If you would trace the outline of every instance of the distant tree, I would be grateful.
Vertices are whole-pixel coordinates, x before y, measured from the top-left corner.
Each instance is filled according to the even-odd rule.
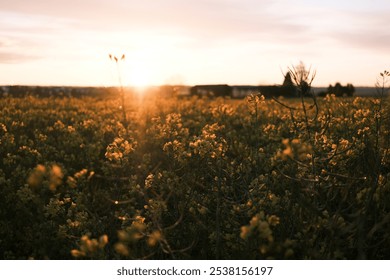
[[[342,96],[343,94],[343,89],[342,85],[338,82],[337,82],[334,87],[334,94],[337,96]]]
[[[354,92],[355,94],[355,89],[353,85],[351,84],[347,84],[348,91],[347,95],[349,96],[353,96]]]
[[[293,87],[294,85],[293,81],[292,80],[290,72],[287,72],[285,75],[285,77],[282,85],[285,87]]]
[[[295,96],[296,94],[296,89],[292,80],[290,72],[287,72],[284,76],[284,80],[282,85],[280,89],[280,87],[278,87],[278,91],[279,95],[287,97]]]
[[[351,84],[347,84],[347,86],[343,86],[338,82],[334,85],[336,86],[329,85],[328,89],[327,90],[327,94],[333,94],[340,97],[343,96],[353,96],[355,89],[353,85]]]
[[[334,91],[334,89],[332,85],[330,84],[328,87],[326,92],[324,93],[326,94],[335,92]]]

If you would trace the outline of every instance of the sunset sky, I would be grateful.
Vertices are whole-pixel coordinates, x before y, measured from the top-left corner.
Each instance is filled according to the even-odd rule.
[[[318,71],[313,86],[326,86],[334,82],[351,83],[357,86],[373,86],[379,73],[386,69],[390,71],[390,0],[320,0],[275,1],[261,0],[115,0],[0,0],[0,85],[60,85],[105,86],[118,84],[115,65],[108,58],[109,53],[119,56],[126,53],[126,59],[121,66],[124,85],[131,85],[188,84],[186,85],[225,83],[230,84],[279,84],[283,82],[283,73],[290,66],[302,62]]]

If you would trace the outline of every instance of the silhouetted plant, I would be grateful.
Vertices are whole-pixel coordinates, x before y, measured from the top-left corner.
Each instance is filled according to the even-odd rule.
[[[304,97],[313,95],[312,94],[311,89],[311,85],[316,75],[316,71],[312,71],[310,66],[307,70],[305,64],[301,61],[298,65],[294,66],[288,68],[288,71],[290,79],[297,90],[298,96],[304,96]]]
[[[123,62],[125,59],[125,54],[122,54],[122,55],[119,60],[119,58],[111,54],[109,54],[109,57],[111,61],[115,62],[116,66],[118,79],[120,92],[121,100],[121,101],[122,121],[125,128],[127,131],[127,119],[125,101],[125,92],[123,86],[122,75],[120,66],[120,62]]]

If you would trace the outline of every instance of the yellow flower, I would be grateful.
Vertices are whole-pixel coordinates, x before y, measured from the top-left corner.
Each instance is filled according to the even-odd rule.
[[[279,224],[280,222],[280,218],[275,215],[272,215],[268,217],[268,223],[273,226],[275,226]]]
[[[108,236],[106,235],[102,235],[99,239],[99,248],[104,248],[108,243]]]
[[[126,256],[130,255],[129,254],[129,251],[126,245],[121,242],[117,243],[116,243],[114,247],[115,251],[121,255]]]
[[[160,231],[156,230],[154,231],[150,234],[148,239],[147,242],[150,247],[154,247],[161,239],[162,235]]]
[[[56,189],[62,182],[63,175],[61,167],[60,168],[57,164],[53,165],[50,171],[50,177],[49,188],[51,191],[55,191]]]
[[[71,255],[76,258],[84,257],[86,255],[85,252],[80,251],[76,249],[72,249],[74,250],[71,250]]]
[[[243,239],[247,239],[249,235],[250,231],[248,226],[242,226],[241,229],[240,237]]]

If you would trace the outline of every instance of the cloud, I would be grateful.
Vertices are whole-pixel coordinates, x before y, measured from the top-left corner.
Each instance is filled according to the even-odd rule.
[[[4,52],[0,51],[0,64],[12,64],[23,63],[27,61],[36,60],[43,58],[38,56],[32,55],[24,54],[13,52]]]
[[[388,27],[388,15],[390,12],[390,8],[389,11],[374,12],[357,12],[349,14],[348,22],[344,25],[340,25],[339,29],[328,35],[329,37],[333,38],[343,45],[348,47],[368,50],[372,50],[376,52],[382,52],[388,54],[390,43],[390,30]]]
[[[28,37],[19,36],[18,34],[8,35],[10,34],[2,34],[2,31],[0,30],[1,41],[0,42],[0,64],[14,64],[26,62],[43,58],[42,52],[43,46],[45,46],[44,42],[40,42],[34,38]]]
[[[237,0],[211,0],[183,1],[179,0],[149,1],[130,0],[126,1],[116,0],[109,1],[99,0],[59,0],[55,1],[41,0],[30,1],[20,0],[14,0],[2,3],[2,11],[20,14],[19,18],[39,20],[42,26],[35,25],[37,30],[46,28],[50,30],[67,28],[76,32],[90,31],[99,32],[103,34],[116,32],[131,35],[132,32],[142,31],[150,34],[171,35],[175,33],[188,38],[213,41],[222,40],[230,40],[271,41],[283,43],[299,43],[303,40],[312,40],[323,29],[329,29],[329,24],[332,28],[331,32],[337,35],[338,26],[346,25],[345,18],[357,16],[357,22],[363,21],[367,18],[365,1],[359,1],[350,8],[337,1],[324,2],[300,1],[293,2],[284,0],[275,1]],[[370,9],[375,16],[378,11]],[[376,1],[377,5],[381,4],[384,1]],[[388,15],[388,8],[383,13]]]
[[[280,36],[287,33],[299,35],[306,30],[305,26],[291,22],[285,22],[281,15],[273,14],[268,12],[274,1],[259,1],[249,0],[245,1],[223,0],[204,1],[206,0],[188,1],[169,0],[163,1],[105,1],[87,0],[83,1],[67,0],[52,1],[40,0],[32,1],[12,0],[2,6],[3,11],[18,13],[25,18],[42,18],[42,23],[52,27],[52,23],[60,20],[67,21],[67,27],[76,31],[91,30],[102,33],[119,32],[130,33],[139,30],[145,30],[150,33],[169,34],[175,33],[195,39],[212,41],[230,39],[262,40],[272,38],[289,39],[289,36]],[[255,36],[267,36],[260,38]]]

